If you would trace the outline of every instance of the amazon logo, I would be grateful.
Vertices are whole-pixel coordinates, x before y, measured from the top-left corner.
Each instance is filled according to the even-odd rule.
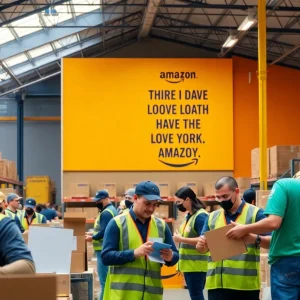
[[[165,161],[159,159],[160,162],[170,167],[179,168],[187,167],[188,166],[193,164],[197,165],[198,164],[198,160],[197,158],[193,158],[191,161],[184,163],[179,163],[177,164],[173,163],[169,163]]]
[[[196,72],[160,72],[160,79],[162,79],[169,83],[173,84],[177,84],[186,80],[195,79],[197,79],[197,75]]]

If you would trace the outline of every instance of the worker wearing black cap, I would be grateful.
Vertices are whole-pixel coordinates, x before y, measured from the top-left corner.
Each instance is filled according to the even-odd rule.
[[[248,189],[243,193],[243,197],[244,201],[250,204],[255,205],[256,205],[256,193],[254,189],[250,188],[251,189]]]

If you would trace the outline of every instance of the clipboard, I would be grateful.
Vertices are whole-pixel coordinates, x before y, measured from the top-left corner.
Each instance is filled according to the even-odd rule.
[[[204,233],[210,253],[212,261],[214,262],[230,258],[231,257],[242,254],[247,252],[247,248],[243,241],[244,240],[234,240],[228,239],[226,235],[228,231],[234,227],[233,223],[228,225],[214,230],[212,230]]]

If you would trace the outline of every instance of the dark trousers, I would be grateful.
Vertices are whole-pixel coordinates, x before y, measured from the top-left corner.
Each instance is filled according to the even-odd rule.
[[[204,300],[203,290],[205,285],[206,279],[206,272],[184,272],[184,275],[187,287],[188,288],[191,300]]]
[[[208,290],[208,300],[259,300],[259,295],[260,291],[259,290],[251,291],[245,291],[226,289],[216,289],[212,290]]]

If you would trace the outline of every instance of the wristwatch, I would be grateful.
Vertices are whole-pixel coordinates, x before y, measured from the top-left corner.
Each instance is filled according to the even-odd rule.
[[[257,235],[255,242],[255,245],[256,249],[260,249],[261,238],[260,235]]]

